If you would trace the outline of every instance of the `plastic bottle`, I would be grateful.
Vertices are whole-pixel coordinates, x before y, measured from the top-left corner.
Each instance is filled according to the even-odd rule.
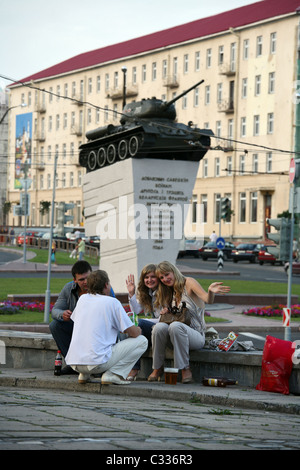
[[[60,349],[59,351],[58,349],[57,354],[55,360],[54,375],[59,376],[61,375],[62,361],[62,357]]]
[[[212,378],[208,378],[204,377],[203,380],[203,385],[208,386],[225,387],[228,385],[234,385],[239,383],[234,379],[229,379],[225,377]]]

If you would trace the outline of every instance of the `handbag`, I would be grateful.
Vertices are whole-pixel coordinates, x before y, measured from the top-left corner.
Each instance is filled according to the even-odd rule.
[[[191,316],[185,302],[182,302],[180,307],[174,306],[169,307],[168,312],[164,314],[160,315],[160,320],[158,321],[168,324],[170,324],[175,321],[181,322],[189,326],[191,323]]]

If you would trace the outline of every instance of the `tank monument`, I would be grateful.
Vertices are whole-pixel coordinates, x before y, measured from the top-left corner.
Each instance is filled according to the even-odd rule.
[[[180,244],[184,234],[184,226],[191,209],[190,202],[200,162],[210,148],[210,138],[213,134],[211,130],[195,128],[191,122],[187,125],[175,122],[176,114],[174,103],[184,95],[201,84],[201,81],[168,102],[152,98],[126,104],[123,110],[119,126],[108,125],[86,133],[87,143],[80,146],[79,163],[88,170],[83,179],[83,191],[85,214],[85,231],[88,236],[96,235],[100,236],[100,268],[108,272],[115,293],[126,293],[126,279],[129,274],[134,274],[137,281],[143,267],[147,264],[167,260],[175,264]],[[196,231],[193,236],[200,236]]]

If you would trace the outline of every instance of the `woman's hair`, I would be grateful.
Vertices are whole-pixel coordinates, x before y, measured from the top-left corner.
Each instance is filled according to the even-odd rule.
[[[157,265],[156,274],[159,279],[162,274],[166,274],[172,272],[174,276],[174,285],[171,287],[164,284],[160,281],[158,286],[156,298],[156,306],[159,307],[159,306],[166,307],[170,305],[172,301],[174,293],[177,304],[180,303],[186,281],[186,279],[181,273],[176,266],[167,261],[163,261]]]
[[[144,311],[148,313],[152,312],[153,308],[152,303],[152,299],[150,295],[149,296],[149,291],[148,287],[145,286],[144,281],[146,275],[152,272],[155,274],[156,269],[156,265],[154,264],[149,264],[145,266],[144,267],[141,272],[140,277],[137,288],[137,299],[144,309]]]
[[[93,272],[92,272],[88,275],[87,280],[87,287],[88,293],[95,294],[102,294],[106,284],[110,282],[108,276],[106,272],[102,270],[98,270]]]

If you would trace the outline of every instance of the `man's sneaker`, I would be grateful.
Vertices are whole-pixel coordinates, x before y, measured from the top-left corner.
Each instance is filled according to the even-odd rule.
[[[109,384],[124,385],[128,385],[132,382],[130,382],[115,374],[111,372],[107,371],[102,375],[101,384]]]

